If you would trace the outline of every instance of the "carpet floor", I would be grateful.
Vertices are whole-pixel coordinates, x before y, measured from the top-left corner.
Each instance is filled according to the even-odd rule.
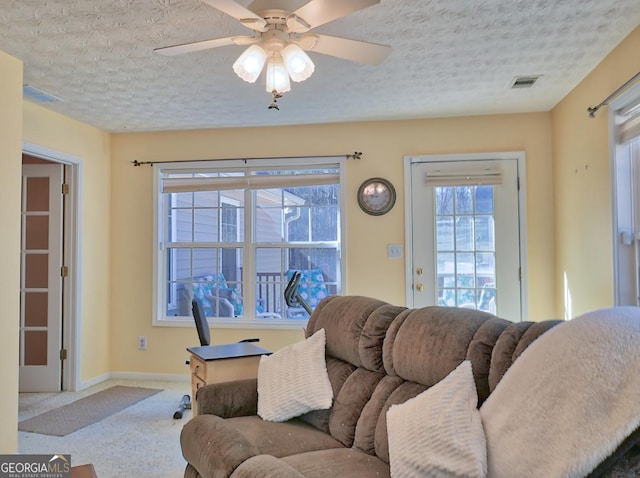
[[[173,420],[173,414],[183,395],[190,393],[190,382],[109,380],[79,392],[43,393],[21,393],[19,403],[19,421],[24,420],[61,407],[95,393],[117,385],[162,389],[162,391],[104,419],[61,437],[18,431],[18,452],[25,454],[71,454],[72,466],[92,463],[99,478],[177,478],[183,476],[186,463],[181,454],[179,437],[182,427],[191,417],[191,411],[187,410],[181,420]]]

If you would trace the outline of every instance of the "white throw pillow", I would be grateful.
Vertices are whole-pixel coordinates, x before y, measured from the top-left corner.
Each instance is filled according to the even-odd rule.
[[[285,347],[271,355],[261,357],[258,370],[258,415],[264,420],[277,422],[284,421],[310,411],[330,408],[332,404],[333,392],[326,368],[325,350],[326,340],[325,330],[321,329],[305,340]]]
[[[391,406],[387,414],[387,421],[391,478],[444,477],[484,478],[487,472],[486,441],[477,405],[477,394],[470,361],[464,361],[443,380],[419,395],[401,404]]]

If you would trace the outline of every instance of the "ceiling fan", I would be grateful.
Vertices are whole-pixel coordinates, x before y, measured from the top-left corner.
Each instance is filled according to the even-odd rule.
[[[272,107],[278,108],[274,101],[290,89],[290,79],[297,82],[303,81],[311,76],[316,67],[305,52],[310,51],[370,65],[379,65],[391,51],[390,46],[338,37],[312,33],[312,29],[362,9],[378,4],[381,0],[311,0],[300,6],[300,0],[255,0],[247,8],[233,0],[201,0],[209,5],[234,18],[254,32],[252,36],[234,36],[187,43],[155,49],[156,53],[169,56],[193,52],[230,45],[250,45],[234,64],[233,69],[240,78],[251,83],[255,82],[267,63],[266,90],[273,95]]]

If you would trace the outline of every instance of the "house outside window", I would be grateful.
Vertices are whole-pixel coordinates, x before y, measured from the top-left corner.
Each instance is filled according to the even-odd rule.
[[[195,297],[201,301],[210,322],[231,326],[299,326],[308,320],[308,313],[301,307],[288,307],[282,294],[294,271],[302,271],[299,293],[314,308],[323,297],[341,293],[343,272],[341,251],[344,245],[342,219],[344,158],[265,159],[156,164],[154,182],[156,200],[154,245],[155,325],[192,323],[191,300]]]

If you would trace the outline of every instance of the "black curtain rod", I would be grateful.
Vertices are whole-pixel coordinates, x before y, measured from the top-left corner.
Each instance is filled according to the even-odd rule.
[[[145,161],[136,161],[138,160],[131,161],[134,167],[138,167],[144,165],[148,165],[152,166],[155,164],[170,164],[181,163],[204,162],[217,161],[213,159],[200,159],[198,160],[186,160],[164,161],[159,162]],[[293,156],[287,157],[279,156],[255,158],[221,158],[217,160],[243,160],[246,164],[248,160],[264,159],[294,159],[317,158],[325,158],[336,157],[336,155],[319,156],[315,155],[313,156]],[[362,158],[362,152],[356,152],[344,155],[347,160],[352,159],[358,160]]]
[[[640,78],[640,71],[631,78],[626,82],[618,88],[598,105],[594,107],[588,107],[587,110],[590,118],[594,118],[597,111],[604,106],[607,106],[611,100],[620,94],[624,90],[632,83],[637,79]]]

